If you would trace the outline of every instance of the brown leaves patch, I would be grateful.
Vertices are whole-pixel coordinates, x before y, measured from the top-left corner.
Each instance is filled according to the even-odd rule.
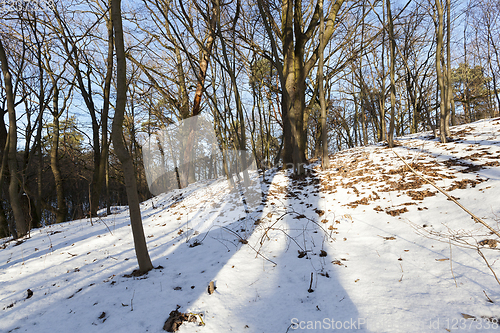
[[[430,190],[425,190],[417,191],[409,190],[406,194],[412,198],[412,200],[422,200],[426,197],[436,196],[435,195],[436,192],[428,191]]]
[[[341,262],[343,261],[347,261],[347,259],[343,258],[342,257],[339,261],[338,259],[332,261],[333,264],[341,266],[343,266],[345,265]]]
[[[497,240],[493,239],[486,239],[479,242],[477,243],[481,246],[489,246],[491,248],[496,248],[498,243]]]
[[[350,208],[355,208],[359,205],[368,205],[369,203],[369,201],[367,197],[365,197],[363,198],[347,204],[347,206],[352,207]]]
[[[458,166],[465,167],[465,169],[461,170],[459,170],[459,172],[464,173],[468,173],[478,171],[484,168],[480,165],[475,165],[464,161],[460,159],[453,158],[443,162],[447,167]]]
[[[181,307],[179,306],[178,305],[176,310],[170,312],[169,317],[165,322],[163,327],[163,331],[164,330],[168,332],[177,332],[184,321],[185,322],[197,322],[197,316],[193,314],[189,313],[182,313],[177,310]],[[197,325],[204,325],[203,321],[202,321]],[[199,314],[201,320],[201,318],[202,314]]]
[[[324,215],[325,214],[324,210],[316,209],[315,210],[315,211],[320,217]]]
[[[457,189],[466,189],[470,183],[471,188],[473,188],[478,184],[484,181],[485,180],[480,179],[476,180],[470,179],[465,179],[458,181],[454,181],[451,186],[447,189],[447,191],[451,191]]]
[[[411,176],[406,180],[402,179],[399,181],[387,181],[387,186],[379,190],[382,192],[397,191],[412,190],[420,188],[425,182],[420,178],[415,176]]]
[[[406,207],[402,207],[404,208],[389,210],[391,209],[386,209],[386,213],[389,215],[394,216],[398,216],[403,213],[408,212],[408,209]]]
[[[369,203],[369,201],[373,201],[381,198],[379,196],[376,192],[373,191],[373,197],[371,194],[369,197],[365,197],[361,199],[347,204],[347,206],[352,207],[350,208],[355,208],[359,205],[368,205]]]
[[[494,167],[495,166],[500,166],[500,162],[496,161],[492,161],[494,162],[487,162],[482,165],[483,167],[486,166]]]

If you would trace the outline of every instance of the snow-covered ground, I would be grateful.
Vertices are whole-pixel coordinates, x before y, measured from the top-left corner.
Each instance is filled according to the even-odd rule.
[[[500,119],[482,121],[452,128],[454,142],[442,144],[425,133],[399,138],[395,150],[379,145],[347,150],[332,156],[332,168],[324,173],[317,164],[310,165],[305,178],[295,180],[283,171],[268,172],[257,184],[263,190],[262,205],[246,213],[237,192],[230,192],[224,179],[200,183],[156,197],[142,204],[143,223],[153,264],[158,267],[144,276],[125,277],[137,268],[127,208],[122,206],[110,216],[69,222],[35,230],[23,242],[0,240],[0,332],[163,332],[163,325],[172,310],[195,314],[196,322],[182,323],[179,332],[311,332],[356,330],[360,332],[484,332],[500,330],[495,319],[500,317],[500,285],[480,253],[496,273],[500,274],[499,252],[480,241],[497,238],[452,201],[412,173],[395,153],[496,230],[500,230]],[[211,281],[215,281],[216,291],[209,295],[207,287]]]

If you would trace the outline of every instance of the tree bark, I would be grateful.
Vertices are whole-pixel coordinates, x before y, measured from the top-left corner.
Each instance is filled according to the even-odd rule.
[[[57,81],[53,80],[53,107],[52,111],[53,117],[53,122],[52,145],[50,155],[51,169],[54,177],[56,192],[57,201],[56,218],[56,223],[61,223],[66,220],[67,210],[64,191],[63,181],[60,170],[59,163],[59,144],[60,130],[59,121],[60,115],[58,102],[59,100],[59,90],[57,87]]]
[[[386,30],[384,27],[382,34],[382,39],[381,62],[381,92],[379,96],[379,103],[381,122],[381,131],[382,135],[381,137],[381,141],[387,140],[387,134],[385,108],[385,91],[386,93],[385,78],[386,74],[385,69],[385,61],[384,57],[385,53],[385,36]],[[385,10],[386,10],[384,2],[382,0],[383,12],[383,18],[384,22],[382,22],[385,27],[385,17],[386,19]]]
[[[322,157],[322,169],[328,169],[330,165],[329,157],[328,152],[328,144],[327,137],[328,139],[327,126],[327,114],[323,80],[324,54],[325,43],[324,38],[324,31],[323,0],[319,0],[320,24],[320,47],[318,68],[319,84],[319,95],[321,114],[321,135]]]
[[[390,0],[387,0],[388,29],[389,31],[390,53],[390,77],[391,85],[390,83],[391,100],[390,123],[389,127],[388,140],[388,145],[391,149],[394,145],[394,140],[395,118],[395,105],[396,99],[395,76],[395,50],[396,44],[394,34],[393,17],[392,19],[391,5]]]
[[[447,47],[446,45],[447,53],[446,86],[445,117],[445,121],[444,125],[445,129],[445,134],[448,138],[451,135],[449,127],[452,105],[453,85],[451,73],[451,17],[450,19],[451,13],[451,4],[450,0],[447,0]]]
[[[8,137],[9,143],[7,163],[10,173],[9,195],[16,226],[16,235],[18,238],[26,235],[28,230],[24,214],[21,206],[20,195],[20,183],[18,177],[17,150],[17,128],[13,89],[11,76],[4,47],[2,42],[0,39],[0,59],[4,81],[8,112],[9,116],[9,126]]]
[[[112,0],[112,18],[115,37],[115,45],[117,61],[116,67],[117,73],[117,90],[115,114],[112,125],[112,139],[114,146],[115,152],[122,165],[125,180],[125,184],[129,207],[131,227],[134,240],[135,250],[140,271],[144,273],[147,272],[153,268],[149,255],[143,228],[137,187],[132,159],[123,142],[123,130],[124,114],[126,105],[127,93],[126,62],[121,13],[121,0]]]
[[[441,143],[447,143],[446,134],[446,128],[445,124],[446,120],[446,109],[445,105],[446,99],[446,90],[444,82],[444,76],[441,67],[441,56],[443,45],[443,18],[444,12],[442,7],[441,0],[435,0],[438,18],[438,23],[436,41],[436,71],[439,91],[440,93],[440,139]]]

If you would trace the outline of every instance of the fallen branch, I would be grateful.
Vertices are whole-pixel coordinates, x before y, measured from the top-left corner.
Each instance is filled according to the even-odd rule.
[[[455,203],[467,213],[471,216],[476,223],[480,223],[490,230],[491,231],[500,238],[500,236],[499,232],[494,229],[486,223],[481,219],[471,212],[457,201],[456,199],[451,196],[445,191],[434,183],[425,177],[419,174],[400,156],[396,151],[392,150],[396,156],[398,156],[403,162],[413,173],[426,182],[435,188],[440,192],[446,196],[453,202]]]

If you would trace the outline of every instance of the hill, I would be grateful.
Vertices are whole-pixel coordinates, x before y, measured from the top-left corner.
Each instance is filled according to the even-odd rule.
[[[143,222],[151,257],[156,269],[143,276],[131,276],[136,265],[127,207],[115,207],[112,215],[91,220],[78,220],[33,230],[29,238],[18,241],[1,240],[0,252],[0,332],[163,332],[163,326],[172,311],[191,314],[192,322],[182,323],[179,332],[318,332],[330,330],[372,332],[490,331],[498,328],[496,321],[500,316],[500,286],[493,272],[498,272],[497,236],[458,206],[458,202],[495,230],[500,230],[500,118],[451,128],[454,142],[441,144],[427,132],[398,138],[398,146],[393,149],[377,145],[346,150],[332,156],[332,168],[322,172],[318,163],[307,166],[307,177],[297,179],[286,171],[270,170],[263,175],[253,174],[253,182],[262,194],[258,207],[248,207],[223,179],[199,183],[161,195],[142,203]],[[417,175],[422,175],[450,195],[451,199]],[[210,295],[206,288],[213,280],[216,290]]]

